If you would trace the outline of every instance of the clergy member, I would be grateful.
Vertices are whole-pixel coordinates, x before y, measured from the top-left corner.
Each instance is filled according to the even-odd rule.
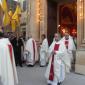
[[[55,33],[53,42],[52,42],[51,46],[50,46],[48,51],[49,55],[49,62],[48,66],[46,70],[45,76],[47,80],[48,85],[60,85],[60,82],[64,82],[63,81],[65,77],[65,64],[63,60],[64,52],[65,54],[66,49],[65,45],[60,41],[58,39],[59,35],[56,33]]]
[[[18,81],[16,69],[15,65],[14,56],[13,49],[11,44],[9,40],[7,39],[9,38],[4,38],[3,35],[2,31],[0,31],[0,76],[2,84],[3,85],[18,85]]]
[[[73,60],[73,51],[77,50],[76,49],[73,39],[69,34],[69,33],[66,29],[65,35],[61,40],[65,45],[67,49],[66,55],[65,55],[64,59],[67,65],[66,68],[66,72],[69,73],[71,69],[71,63]]]
[[[40,66],[46,66],[47,61],[47,57],[48,47],[48,41],[44,33],[41,37],[42,38],[42,42],[40,50]]]
[[[26,43],[25,50],[25,54],[27,55],[26,58],[26,62],[27,66],[35,66],[33,65],[37,62],[35,61],[38,61],[38,54],[36,42],[31,36],[27,41]]]

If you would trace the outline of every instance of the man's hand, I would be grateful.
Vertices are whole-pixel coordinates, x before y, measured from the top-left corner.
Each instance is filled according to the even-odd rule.
[[[57,53],[54,51],[52,51],[52,55],[55,55]]]

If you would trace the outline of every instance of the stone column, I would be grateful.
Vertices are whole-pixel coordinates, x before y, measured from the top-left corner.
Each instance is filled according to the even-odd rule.
[[[27,10],[26,17],[27,15],[26,24],[26,38],[28,38],[30,34],[30,23],[31,11],[31,1],[30,0],[26,0],[26,12]]]
[[[39,39],[39,29],[37,19],[37,0],[27,0],[28,4],[28,13],[27,26],[26,30],[27,34],[26,32],[27,36],[33,35],[32,36],[33,38],[38,41]]]
[[[77,47],[76,58],[75,71],[76,72],[81,74],[85,74],[85,0],[77,0]]]
[[[47,0],[40,0],[41,2],[39,3],[41,3],[40,7],[41,5],[40,10],[40,39],[42,34],[48,35],[47,34]]]
[[[27,0],[28,6],[28,10],[27,14],[28,16],[27,23],[26,32],[27,36],[32,35],[34,39],[35,38],[38,42],[41,38],[41,35],[44,34],[48,35],[47,34],[47,0]]]

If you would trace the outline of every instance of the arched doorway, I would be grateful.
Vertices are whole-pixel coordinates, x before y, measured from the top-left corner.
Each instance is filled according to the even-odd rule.
[[[71,36],[73,36],[74,40],[75,40],[75,44],[76,44],[77,34],[77,3],[76,5],[77,1],[76,0],[68,1],[70,0],[65,0],[61,1],[57,0],[47,0],[47,35],[49,43],[50,45],[53,40],[53,37],[54,33],[58,31],[62,37],[65,30],[68,30]],[[58,27],[59,25],[59,29]]]
[[[68,30],[70,34],[74,39],[77,38],[77,5],[75,1],[75,3],[71,2],[73,3],[63,3],[59,5],[59,24],[60,26],[59,31],[61,34],[62,37],[63,35],[66,29],[67,30]]]
[[[66,30],[68,30],[70,35],[73,37],[75,45],[77,46],[76,42],[77,44],[77,1],[75,0],[70,1],[68,0],[58,1],[60,0],[46,0],[48,1],[47,4],[47,35],[49,43],[49,45],[52,43],[53,39],[54,33],[58,32],[61,36],[61,38],[64,34]],[[72,64],[72,70],[75,70],[75,56],[76,58],[75,53],[74,54]]]

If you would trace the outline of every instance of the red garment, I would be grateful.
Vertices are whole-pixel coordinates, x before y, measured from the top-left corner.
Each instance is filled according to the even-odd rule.
[[[35,44],[34,40],[32,40],[33,46],[34,58],[34,63],[35,61]]]
[[[58,51],[59,47],[59,44],[55,44],[54,49],[54,51]]]
[[[51,68],[50,69],[49,80],[53,81],[54,79],[54,55],[52,55]],[[55,44],[54,49],[54,51],[58,51],[59,49],[59,44]]]
[[[65,40],[65,45],[68,50],[68,47],[69,41],[67,40]]]
[[[12,45],[8,45],[10,55],[11,61],[11,63],[13,63],[12,54]]]

